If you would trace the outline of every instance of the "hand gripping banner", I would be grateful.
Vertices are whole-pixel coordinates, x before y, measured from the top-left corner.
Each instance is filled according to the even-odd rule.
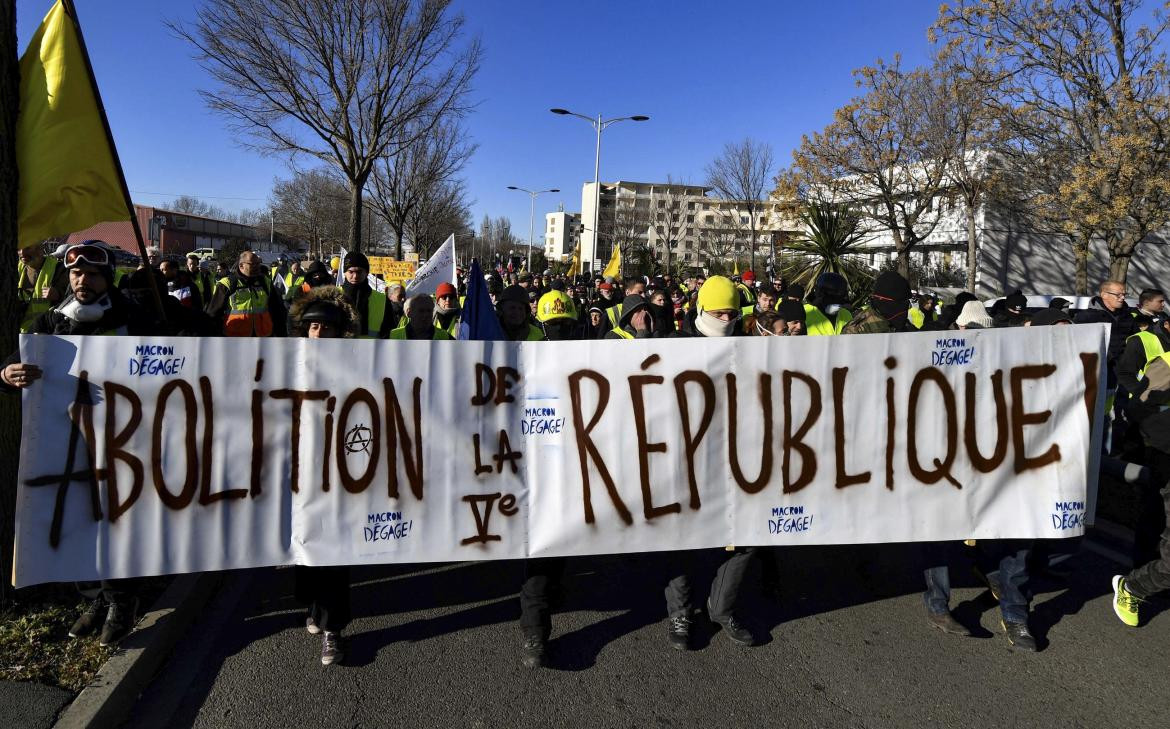
[[[1077,536],[1092,513],[1102,418],[1103,359],[1109,330],[1103,324],[895,335],[564,342],[466,342],[21,336],[21,360],[42,366],[45,377],[24,392],[15,585],[290,564],[322,565],[583,555],[709,547]]]

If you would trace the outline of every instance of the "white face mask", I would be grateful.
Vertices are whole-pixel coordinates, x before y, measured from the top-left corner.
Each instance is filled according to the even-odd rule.
[[[112,307],[108,296],[103,294],[97,301],[87,304],[83,304],[76,299],[72,297],[61,306],[58,310],[61,314],[79,323],[90,323],[99,321],[107,310]]]
[[[738,318],[734,318],[729,321],[725,321],[703,310],[696,319],[695,322],[696,329],[706,337],[722,337],[731,335],[735,328],[739,322]]]
[[[834,315],[841,309],[841,305],[837,304],[829,304],[824,310],[827,315]]]

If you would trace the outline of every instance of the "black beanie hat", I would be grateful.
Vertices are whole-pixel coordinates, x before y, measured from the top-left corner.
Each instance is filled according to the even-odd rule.
[[[872,293],[899,302],[909,302],[911,295],[911,288],[907,280],[901,275],[894,271],[884,271],[875,279]]]
[[[806,315],[804,307],[800,302],[786,299],[776,307],[776,311],[779,316],[787,321],[797,321],[806,322]]]
[[[350,268],[360,268],[369,271],[370,265],[367,257],[360,252],[354,251],[346,254],[343,261],[342,270],[346,270]]]

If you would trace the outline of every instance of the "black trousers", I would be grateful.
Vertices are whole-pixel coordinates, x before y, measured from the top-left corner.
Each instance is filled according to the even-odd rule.
[[[560,591],[566,562],[565,558],[557,557],[527,559],[524,565],[525,576],[520,593],[521,616],[520,621],[521,631],[526,635],[539,635],[546,641],[551,633],[551,614],[552,606]]]
[[[140,580],[136,578],[113,580],[102,580],[98,582],[86,582],[76,583],[76,587],[83,596],[90,599],[99,597],[107,603],[128,606],[133,602],[137,595],[137,590]]]
[[[1160,492],[1161,496],[1164,524],[1158,548],[1158,556],[1154,559],[1138,566],[1125,577],[1126,589],[1139,598],[1145,598],[1170,588],[1170,454],[1152,448],[1147,451],[1151,456],[1150,465],[1157,483],[1163,484]]]
[[[295,593],[296,600],[307,607],[309,616],[321,630],[331,632],[342,632],[351,620],[350,587],[349,567],[310,567],[298,565],[294,567]]]
[[[710,587],[711,618],[720,620],[725,619],[735,613],[744,577],[759,548],[754,547],[742,547],[726,553],[727,557],[717,570]],[[689,616],[694,607],[690,565],[694,562],[693,552],[676,552],[674,564],[676,568],[664,591],[667,605],[667,612],[670,617]]]

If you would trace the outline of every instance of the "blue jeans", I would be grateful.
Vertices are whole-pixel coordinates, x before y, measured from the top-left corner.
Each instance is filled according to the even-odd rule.
[[[1028,584],[1027,560],[1030,552],[1030,543],[1026,540],[989,540],[978,542],[976,560],[981,569],[999,594],[999,606],[1004,622],[1026,622],[1030,598]],[[949,611],[950,590],[949,567],[952,560],[945,560],[940,565],[937,561],[924,569],[926,588],[923,597],[927,610],[937,615]],[[938,546],[928,542],[925,547]]]

